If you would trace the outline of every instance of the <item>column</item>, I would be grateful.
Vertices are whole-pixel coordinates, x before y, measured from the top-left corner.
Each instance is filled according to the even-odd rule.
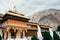
[[[2,38],[2,28],[0,28],[0,34]]]
[[[4,32],[4,39],[6,39],[6,32]]]
[[[20,38],[22,38],[22,32],[20,32]]]
[[[16,38],[20,38],[21,34],[20,36],[20,32],[19,30],[16,34]]]
[[[25,31],[23,31],[23,38],[25,38]]]
[[[14,29],[14,38],[16,38],[16,29]]]
[[[12,33],[8,32],[8,39],[11,39],[11,34]]]
[[[16,38],[16,32],[14,32],[14,38]]]
[[[8,30],[6,33],[6,39],[8,39]]]

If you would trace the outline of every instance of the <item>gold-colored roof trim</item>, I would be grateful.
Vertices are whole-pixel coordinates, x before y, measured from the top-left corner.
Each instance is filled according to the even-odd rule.
[[[44,25],[40,25],[42,29],[43,28],[49,28],[49,26]]]
[[[34,25],[39,25],[36,23],[30,22],[27,24]]]
[[[41,27],[44,28],[50,28],[48,27]]]
[[[32,30],[36,30],[38,29],[30,28],[28,29]]]
[[[3,20],[3,18],[0,18],[0,20]]]
[[[6,13],[12,15],[16,16],[25,18],[30,19],[26,17],[28,16],[23,16],[16,14],[9,12]]]

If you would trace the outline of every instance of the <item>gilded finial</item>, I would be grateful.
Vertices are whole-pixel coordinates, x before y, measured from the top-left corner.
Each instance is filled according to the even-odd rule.
[[[14,8],[15,10],[16,6],[15,4],[13,8]]]

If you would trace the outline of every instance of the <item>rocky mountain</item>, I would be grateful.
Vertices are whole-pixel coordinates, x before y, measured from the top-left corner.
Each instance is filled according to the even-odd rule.
[[[37,12],[31,16],[31,20],[28,22],[32,22],[37,23],[41,25],[47,25],[53,28],[54,28],[55,31],[58,25],[60,25],[60,10],[56,9],[49,9],[45,10]]]

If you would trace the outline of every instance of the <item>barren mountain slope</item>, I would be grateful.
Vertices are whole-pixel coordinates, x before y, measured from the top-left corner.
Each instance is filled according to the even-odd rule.
[[[56,30],[57,26],[60,25],[60,10],[54,9],[49,9],[47,10],[41,11],[36,13],[31,16],[31,20],[28,22],[32,22],[37,23],[41,25],[47,25],[53,28],[53,30]]]

